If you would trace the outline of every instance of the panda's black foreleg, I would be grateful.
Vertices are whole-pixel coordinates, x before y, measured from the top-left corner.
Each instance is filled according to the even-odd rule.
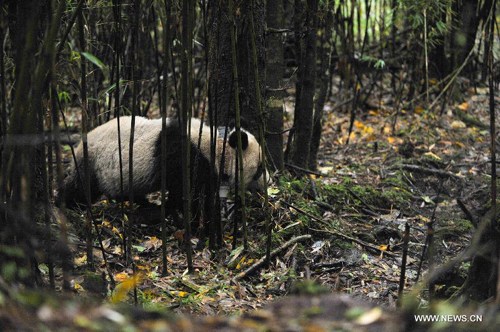
[[[85,173],[82,166],[80,166],[77,173],[76,169],[71,170],[70,172],[64,180],[63,187],[58,189],[56,200],[56,205],[60,207],[64,201],[66,207],[72,209],[80,205],[84,205],[87,203],[85,190],[82,183],[85,179]],[[97,180],[90,171],[90,189],[91,187],[90,196],[90,202],[91,204],[97,200],[102,195]]]
[[[171,209],[168,211],[168,215],[172,218],[173,225],[177,228],[183,228],[183,222],[177,210],[178,209]]]
[[[199,238],[197,249],[201,249],[204,248],[207,241],[211,249],[214,249],[220,242],[218,238],[220,224],[217,217],[219,214],[215,207],[214,197],[214,193],[211,193],[208,189],[208,185],[205,184],[195,192],[198,194],[193,197],[193,216],[192,229],[195,230]]]
[[[140,206],[141,207],[149,208],[153,206],[157,206],[157,204],[153,203],[150,202],[146,196],[140,196],[135,198],[134,199],[134,204],[136,204]]]
[[[172,219],[173,225],[177,228],[183,228],[183,224],[182,220],[179,216],[179,211],[182,211],[182,200],[177,199],[176,200],[175,195],[170,195],[169,193],[169,196],[165,203],[165,207],[166,215],[171,217]]]

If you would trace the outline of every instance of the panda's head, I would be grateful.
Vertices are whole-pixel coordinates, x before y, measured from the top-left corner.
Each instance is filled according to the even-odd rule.
[[[262,161],[262,156],[261,147],[255,136],[241,128],[242,151],[243,159],[243,171],[244,169],[243,180],[248,190],[262,190],[264,186],[264,175],[267,175],[266,170]],[[232,186],[235,182],[237,172],[236,168],[237,152],[237,131],[232,126],[228,128],[222,127],[216,129],[217,145],[215,166],[222,182],[224,182]],[[194,144],[198,145],[198,141],[200,138],[200,151],[205,158],[209,159],[210,153],[210,140],[211,134],[209,126],[204,124],[199,119],[191,118],[191,138]],[[220,169],[223,164],[223,170]],[[268,175],[265,178],[269,179]]]
[[[248,190],[262,190],[264,187],[264,180],[269,178],[264,167],[261,147],[255,136],[243,129],[240,130],[241,136],[243,163],[243,180]],[[229,158],[225,157],[229,164],[225,168],[225,170],[221,176],[223,181],[225,180],[234,183],[237,172],[236,166],[238,142],[236,129],[232,129],[227,137],[229,148]]]

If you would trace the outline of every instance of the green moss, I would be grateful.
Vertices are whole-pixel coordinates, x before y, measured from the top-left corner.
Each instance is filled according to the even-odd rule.
[[[407,181],[403,175],[403,172],[398,170],[393,175],[382,180],[382,184],[405,188],[408,186]]]
[[[411,200],[412,196],[412,194],[405,189],[400,187],[391,187],[393,188],[388,188],[383,190],[382,192],[382,196],[385,200],[393,205],[397,205],[400,206],[406,204]]]
[[[333,207],[337,210],[342,208],[349,194],[345,184],[341,184],[333,185],[330,184],[323,186],[321,191],[321,192],[325,202]]]
[[[466,233],[473,230],[474,228],[472,224],[469,220],[465,219],[456,219],[454,220],[453,221],[454,229],[455,229],[457,233],[462,234],[462,233]]]
[[[329,293],[331,290],[314,280],[301,280],[303,281],[298,281],[292,284],[290,291],[291,294],[304,295],[316,295]]]

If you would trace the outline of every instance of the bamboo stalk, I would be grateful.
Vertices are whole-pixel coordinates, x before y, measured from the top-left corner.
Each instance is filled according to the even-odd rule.
[[[182,76],[181,79],[181,106],[179,119],[180,123],[182,140],[181,148],[182,152],[183,186],[183,214],[185,233],[185,248],[186,252],[188,269],[189,273],[194,273],[192,258],[191,237],[191,178],[191,153],[190,128],[191,107],[192,105],[191,95],[192,87],[191,81],[192,65],[192,29],[194,4],[192,0],[184,0],[182,6],[182,46],[181,69]]]
[[[162,237],[162,274],[164,277],[168,273],[167,266],[168,262],[167,257],[167,250],[166,246],[167,240],[166,203],[166,181],[167,177],[166,170],[166,164],[167,160],[166,155],[166,145],[167,141],[166,132],[166,116],[168,100],[168,68],[170,61],[170,51],[171,31],[170,27],[171,19],[171,0],[164,0],[165,12],[165,16],[163,20],[163,44],[164,48],[163,65],[163,77],[162,86],[160,90],[161,102],[160,108],[162,119],[161,146],[161,205]]]

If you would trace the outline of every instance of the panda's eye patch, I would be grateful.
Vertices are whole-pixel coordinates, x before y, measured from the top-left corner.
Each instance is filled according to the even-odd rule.
[[[257,181],[262,175],[264,171],[264,168],[262,163],[260,163],[252,179],[253,181]]]

